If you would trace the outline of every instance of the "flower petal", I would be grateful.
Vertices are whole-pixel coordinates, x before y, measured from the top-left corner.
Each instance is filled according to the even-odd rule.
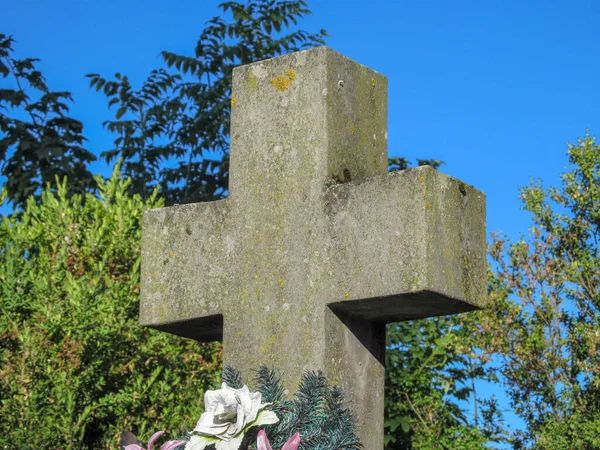
[[[221,434],[227,431],[228,427],[230,426],[230,422],[222,422],[211,412],[204,412],[201,416],[194,430],[196,432],[204,434],[213,436]]]
[[[162,445],[160,450],[172,450],[181,445],[185,444],[187,442],[184,440],[171,440]]]
[[[221,442],[217,442],[218,448],[234,448],[243,437],[243,433],[252,423],[256,423],[260,410],[268,405],[261,404],[262,394],[259,392],[251,393],[247,385],[239,389],[230,388],[224,381],[219,390],[205,392],[205,411],[200,417],[193,431],[203,437],[216,437]],[[262,417],[263,422],[270,424],[278,421],[277,416],[267,414]],[[225,443],[232,441],[230,445]]]
[[[205,399],[205,411],[214,413],[219,414],[224,412],[227,406],[236,406],[236,401],[235,392],[230,389],[222,389],[218,390],[210,390],[206,391],[204,401]]]
[[[188,442],[187,442],[185,447],[184,450],[202,450],[208,445],[205,441],[199,440],[201,439],[197,436],[192,436]]]
[[[187,443],[184,450],[202,450],[211,444],[215,444],[221,441],[217,438],[204,436],[199,436],[193,435]]]
[[[227,441],[221,441],[216,444],[216,450],[239,450],[241,444],[243,439],[243,433],[240,433],[239,435],[232,438],[231,440]]]
[[[284,445],[281,450],[297,450],[299,446],[301,441],[299,433],[295,433]]]
[[[130,444],[123,447],[125,448],[123,449],[128,450],[145,450],[140,445],[134,444]]]
[[[232,434],[236,434],[240,432],[244,429],[245,423],[246,414],[245,409],[245,404],[246,400],[245,400],[243,395],[239,396],[236,396],[237,402],[238,402],[237,407],[237,415],[235,423],[235,428]]]
[[[260,430],[257,437],[257,450],[272,450],[265,431],[264,430]]]
[[[150,438],[147,445],[147,450],[152,450],[154,444],[157,439],[163,434],[164,434],[164,431],[159,431],[155,433],[150,437]]]
[[[250,398],[251,404],[250,411],[246,415],[246,424],[253,422],[256,418],[257,415],[261,408],[266,405],[261,405],[262,395],[259,391],[254,393],[250,394]]]

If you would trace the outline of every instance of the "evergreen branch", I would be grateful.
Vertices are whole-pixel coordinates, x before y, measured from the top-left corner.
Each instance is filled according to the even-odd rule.
[[[226,383],[230,387],[236,389],[241,389],[244,384],[242,380],[241,373],[236,369],[229,365],[225,365],[222,375],[222,381]]]

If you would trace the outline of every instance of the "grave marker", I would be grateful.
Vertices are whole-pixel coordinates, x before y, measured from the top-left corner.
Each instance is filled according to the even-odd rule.
[[[359,436],[365,449],[383,449],[385,323],[455,313],[483,306],[486,298],[485,197],[481,192],[428,166],[387,174],[387,78],[327,48],[320,47],[236,68],[233,77],[229,198],[213,202],[176,206],[146,212],[143,227],[140,323],[160,330],[201,341],[223,340],[224,363],[233,365],[251,380],[253,368],[263,364],[283,370],[286,389],[296,391],[303,369],[322,369],[332,383],[341,385],[349,394],[359,423]]]

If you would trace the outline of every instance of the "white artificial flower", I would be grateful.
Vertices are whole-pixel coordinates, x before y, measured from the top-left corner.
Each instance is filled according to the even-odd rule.
[[[194,430],[195,434],[186,445],[185,450],[203,450],[207,445],[215,444],[217,450],[238,450],[243,438],[244,431],[251,426],[277,423],[278,417],[271,411],[261,411],[267,404],[261,404],[261,392],[250,393],[248,387],[244,386],[240,389],[234,389],[222,382],[222,388],[215,391],[208,390],[205,394],[205,411],[201,416]]]

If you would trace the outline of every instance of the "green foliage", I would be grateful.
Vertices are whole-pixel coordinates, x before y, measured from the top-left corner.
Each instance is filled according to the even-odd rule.
[[[273,448],[281,448],[295,432],[299,432],[301,437],[300,450],[352,450],[361,448],[355,433],[356,428],[355,421],[348,408],[345,393],[338,387],[330,386],[322,373],[307,371],[303,374],[299,387],[292,400],[286,400],[281,379],[274,370],[263,367],[259,368],[255,381],[257,388],[263,395],[263,401],[274,403],[266,408],[274,411],[280,419],[278,423],[265,427],[270,442]],[[243,384],[239,372],[231,367],[226,367],[223,372],[223,379],[229,386],[239,388]],[[249,448],[256,449],[255,443],[258,429],[253,429],[246,436],[240,448]]]
[[[223,368],[222,377],[222,381],[227,383],[229,387],[236,389],[240,389],[243,387],[244,383],[242,379],[241,374],[239,371],[228,365]]]
[[[325,30],[312,34],[302,30],[284,31],[310,12],[304,0],[248,0],[244,2],[225,2],[220,5],[223,14],[230,14],[232,19],[229,23],[221,17],[211,19],[199,37],[193,56],[186,56],[164,51],[162,55],[167,66],[178,71],[178,75],[171,75],[163,70],[155,70],[137,91],[132,89],[126,76],[116,75],[116,81],[110,81],[96,74],[88,75],[97,90],[102,90],[109,99],[109,107],[116,106],[115,120],[106,122],[106,128],[117,135],[114,149],[102,153],[107,162],[119,157],[124,159],[125,174],[133,179],[132,192],[148,196],[159,181],[167,204],[219,199],[228,190],[229,136],[232,70],[236,65],[245,64],[324,43]]]
[[[32,195],[39,199],[43,188],[49,183],[54,183],[55,177],[67,177],[74,181],[69,184],[67,194],[83,193],[94,185],[93,178],[86,165],[97,158],[83,147],[84,140],[82,123],[68,116],[69,108],[67,103],[72,101],[71,93],[53,91],[49,89],[43,76],[36,68],[37,58],[17,59],[13,57],[13,38],[0,33],[0,74],[2,78],[12,80],[15,89],[6,88],[0,89],[0,168],[2,176],[7,177],[4,185],[9,198],[15,207],[23,207],[28,197]]]
[[[471,350],[473,343],[470,330],[478,321],[479,313],[469,313],[461,316],[435,318],[390,324],[387,329],[385,412],[385,444],[388,449],[453,449],[458,448],[473,449],[490,448],[488,444],[504,442],[506,438],[503,433],[501,416],[493,400],[478,399],[474,380],[493,380],[493,375],[484,370],[484,362]],[[469,420],[463,409],[471,401],[475,417]]]
[[[274,369],[269,369],[265,366],[260,366],[256,378],[259,389],[262,395],[262,401],[265,403],[283,402],[285,398],[284,388],[281,382],[281,378]]]
[[[511,243],[501,236],[495,236],[490,250],[496,267],[491,279],[492,313],[482,317],[480,347],[501,356],[500,370],[509,387],[508,392],[514,409],[526,422],[527,430],[518,437],[515,448],[581,449],[600,448],[598,439],[600,395],[600,266],[600,147],[589,134],[568,149],[569,170],[562,174],[562,187],[544,189],[540,182],[535,182],[520,191],[524,209],[532,214],[531,238]]]
[[[115,75],[116,81],[108,81],[96,74],[89,74],[90,86],[102,91],[109,99],[109,107],[117,106],[115,120],[103,122],[106,129],[118,136],[114,142],[115,148],[102,153],[102,157],[109,162],[117,158],[122,159],[124,176],[131,179],[130,192],[147,198],[157,187],[161,165],[175,150],[169,139],[172,135],[181,110],[185,108],[182,102],[172,94],[177,82],[182,79],[177,75],[170,75],[164,69],[154,70],[139,90],[133,90],[127,77],[118,73]],[[124,115],[128,115],[126,119],[122,119]]]
[[[162,205],[155,192],[146,200],[127,194],[130,182],[120,179],[118,167],[109,181],[97,179],[99,198],[90,194],[69,196],[68,182],[59,182],[55,191],[45,189],[39,204],[30,196],[21,213],[0,218],[0,448],[116,449],[121,429],[130,429],[146,440],[152,431],[163,428],[173,434],[183,423],[193,423],[202,404],[202,391],[212,384],[217,371],[218,347],[203,345],[142,327],[137,323],[139,297],[141,220],[144,211]],[[9,195],[3,189],[2,199]]]
[[[580,413],[576,413],[567,420],[556,421],[551,419],[546,422],[540,430],[536,437],[536,441],[532,448],[535,450],[568,450],[579,449],[584,450],[600,448],[600,414],[596,411],[589,411],[584,414]]]
[[[410,167],[410,163],[407,158],[401,157],[392,157],[388,159],[388,169],[391,173],[391,171],[404,170]],[[432,159],[417,159],[417,166],[421,166],[428,165],[434,168],[438,169],[444,162],[440,160]]]

